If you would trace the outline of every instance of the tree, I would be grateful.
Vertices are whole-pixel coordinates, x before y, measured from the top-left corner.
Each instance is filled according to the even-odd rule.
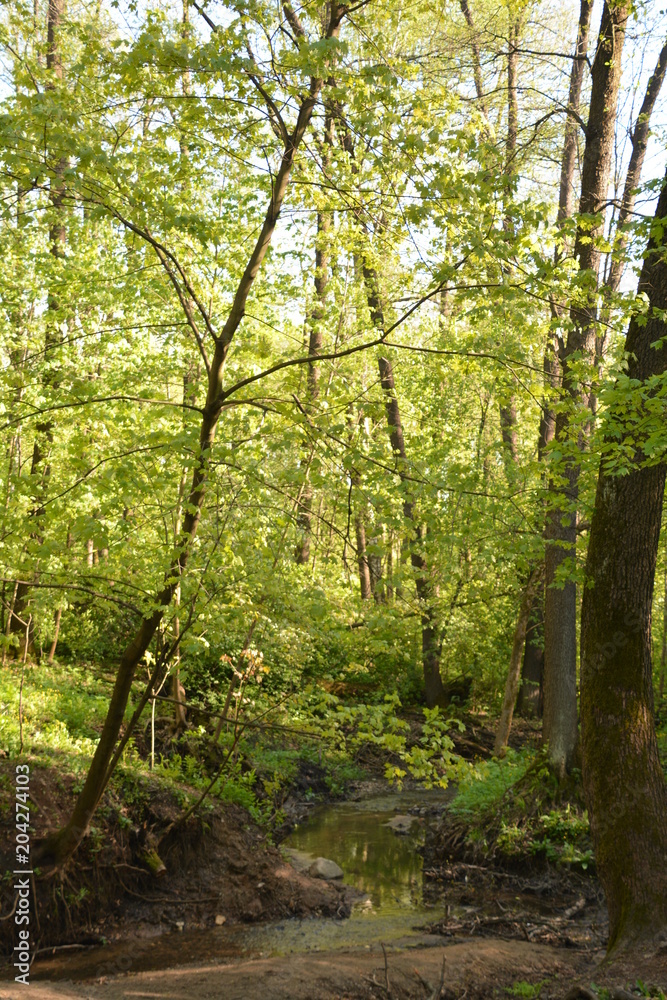
[[[583,289],[583,301],[573,303],[570,310],[571,327],[559,350],[564,392],[569,396],[569,403],[560,407],[556,419],[555,440],[568,454],[557,480],[552,477],[550,504],[546,528],[544,708],[543,737],[548,746],[551,764],[557,774],[562,775],[573,765],[578,733],[576,661],[576,584],[571,575],[564,580],[559,579],[559,571],[566,570],[566,560],[573,561],[576,549],[579,478],[580,464],[576,453],[584,444],[581,409],[588,406],[588,395],[583,385],[582,367],[593,363],[595,350],[596,312],[595,300],[601,257],[599,241],[603,228],[621,75],[621,59],[630,4],[613,2],[604,5],[592,73],[592,85],[582,171],[578,226],[573,253],[579,265]]]
[[[651,627],[651,609],[665,485],[664,433],[651,416],[653,402],[662,391],[667,364],[667,265],[665,231],[667,220],[667,177],[657,204],[654,223],[638,285],[638,296],[646,296],[648,308],[632,317],[625,342],[626,371],[619,375],[609,397],[604,421],[606,449],[600,467],[586,563],[581,630],[583,776],[599,875],[605,890],[610,918],[609,950],[616,951],[660,938],[667,926],[667,787],[658,754],[653,709]]]
[[[244,315],[247,299],[272,240],[298,149],[303,139],[324,81],[322,76],[313,76],[301,102],[295,123],[289,132],[279,115],[275,126],[282,125],[283,151],[280,166],[274,181],[263,225],[237,288],[225,322],[219,334],[213,335],[214,347],[211,361],[203,354],[208,374],[206,399],[200,428],[198,457],[194,465],[187,500],[187,508],[173,560],[165,576],[164,586],[156,596],[154,610],[143,621],[121,657],[105,723],[82,790],[66,825],[43,844],[39,852],[41,859],[61,864],[71,856],[84,836],[110,777],[109,768],[120,731],[135,672],[155,633],[184,573],[201,517],[216,427],[224,404],[223,369],[231,343]],[[176,275],[171,271],[168,253],[147,233],[140,233],[153,247],[177,287],[179,278],[185,281],[182,269]],[[337,37],[345,9],[333,3],[325,37],[327,42]],[[284,3],[285,14],[296,37],[305,41],[305,30],[289,3]],[[197,301],[192,289],[186,286],[185,290]],[[203,320],[208,318],[200,305]],[[180,288],[181,302],[186,297]]]

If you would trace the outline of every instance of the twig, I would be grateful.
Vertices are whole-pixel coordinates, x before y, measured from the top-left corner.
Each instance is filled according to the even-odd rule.
[[[54,955],[56,951],[65,950],[83,949],[97,947],[99,946],[99,942],[86,944],[80,943],[76,943],[45,947],[39,949],[33,953],[33,958],[40,954],[48,952]]]
[[[433,989],[431,985],[419,972],[416,967],[413,967],[413,971],[419,982],[423,986],[427,993],[429,997],[432,995]]]
[[[440,1000],[441,993],[444,986],[446,966],[446,955],[444,955],[443,958],[440,977],[440,980],[438,985],[431,995],[430,1000]]]
[[[388,996],[391,996],[389,981],[388,970],[388,961],[386,949],[385,945],[381,941],[381,946],[384,958],[384,965],[385,987]]]
[[[4,916],[0,916],[0,922],[10,919],[15,913],[19,897],[17,892],[14,903],[12,910],[8,914]]]

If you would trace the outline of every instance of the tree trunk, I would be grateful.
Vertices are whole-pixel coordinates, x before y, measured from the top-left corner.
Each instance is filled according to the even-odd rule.
[[[517,714],[528,719],[536,719],[542,717],[544,649],[544,587],[542,578],[541,584],[534,596],[529,615],[521,674],[521,683],[517,705]]]
[[[573,305],[570,312],[571,329],[560,353],[564,389],[569,402],[558,411],[555,436],[566,450],[571,436],[571,414],[589,402],[588,392],[576,378],[577,360],[594,362],[597,286],[601,253],[598,240],[602,236],[621,75],[621,59],[627,20],[631,6],[629,0],[613,3],[605,2],[592,74],[592,86],[583,165],[579,210],[582,215],[595,216],[598,221],[593,225],[588,222],[578,227],[574,250],[581,271],[591,273],[588,303]],[[576,525],[580,466],[577,458],[570,456],[562,460],[561,476],[565,484],[550,481],[550,506],[546,521],[545,663],[544,674],[544,741],[548,746],[550,763],[555,773],[562,777],[574,762],[577,737],[576,651],[576,586],[565,563],[576,556]],[[556,577],[562,567],[565,583],[556,584]],[[582,432],[575,446],[584,447]]]
[[[523,593],[516,625],[510,661],[503,702],[494,744],[494,753],[498,758],[505,755],[515,706],[518,692],[521,669],[521,656],[524,645],[529,617],[532,604],[542,579],[543,567],[539,566],[531,573]]]
[[[309,339],[309,357],[316,359],[321,352],[323,343],[323,324],[326,308],[326,296],[329,277],[329,250],[327,244],[327,239],[330,226],[330,218],[327,212],[317,211],[317,232],[315,252],[315,296],[309,319],[310,332]],[[312,512],[313,492],[311,483],[306,479],[301,494],[297,519],[297,527],[299,534],[295,552],[296,563],[304,565],[309,562],[312,531]],[[319,364],[314,360],[308,364],[306,411],[311,413],[319,395]],[[325,116],[324,138],[322,158],[322,167],[325,174],[329,166],[333,141],[333,116],[328,109]]]
[[[520,32],[520,23],[518,18],[510,22],[509,29],[507,60],[507,128],[504,175],[506,208],[503,225],[508,241],[513,237],[514,229],[513,219],[509,208],[515,185],[518,130],[518,47]],[[511,396],[508,401],[499,405],[500,424],[506,470],[508,481],[512,483],[515,472],[518,454],[516,402]],[[502,269],[505,274],[509,274],[509,266],[503,265]]]
[[[35,483],[34,506],[30,513],[31,537],[40,539],[40,523],[44,515],[44,503],[48,481],[51,471],[50,465],[46,462],[53,440],[53,425],[51,421],[37,423],[31,467],[31,481]],[[64,256],[66,233],[64,221],[64,177],[67,161],[61,158],[57,163],[50,181],[49,197],[53,213],[49,231],[49,252],[56,261]],[[64,0],[47,0],[47,68],[56,80],[61,81],[63,77],[63,69],[59,34],[65,7]],[[26,612],[29,602],[30,585],[26,581],[19,583],[15,604],[15,616],[11,622],[11,630],[20,633],[20,658],[33,649],[34,621],[30,619],[31,625],[28,631],[18,624],[18,619],[30,617]],[[61,307],[52,287],[48,288],[47,303],[49,313],[52,317]],[[45,338],[45,358],[58,339],[49,320]],[[53,375],[44,375],[44,385],[53,384]],[[53,89],[54,83],[50,80],[46,85],[47,89]]]
[[[645,456],[636,443],[636,424],[647,417],[647,407],[629,417],[625,401],[619,400],[616,414],[613,400],[607,418],[611,428],[607,441],[617,442],[620,425],[622,442],[635,449],[636,466],[623,476],[610,476],[601,463],[587,555],[581,629],[583,776],[599,875],[606,893],[610,923],[609,950],[619,950],[659,939],[667,929],[667,789],[659,757],[654,723],[651,652],[651,608],[665,485],[665,464],[641,467]],[[660,228],[657,247],[651,239],[637,290],[649,295],[649,316],[631,320],[625,344],[629,378],[639,385],[667,371],[667,325],[662,318],[667,307],[667,265],[664,258],[665,238]],[[656,210],[657,219],[667,218],[667,177]]]
[[[421,611],[422,637],[422,654],[426,701],[430,708],[440,704],[444,706],[446,700],[440,672],[440,647],[433,587],[429,578],[427,562],[417,545],[424,540],[424,531],[415,524],[414,502],[407,496],[403,504],[404,517],[414,525],[414,537],[410,550],[411,564],[415,572],[415,583]],[[382,388],[385,394],[385,407],[392,450],[398,462],[398,471],[402,483],[407,483],[406,452],[402,425],[391,363],[387,358],[379,357],[378,363]]]
[[[663,603],[663,628],[659,686],[659,702],[662,703],[664,694],[665,680],[665,675],[667,671],[667,566],[664,572],[664,583],[663,592],[664,596]]]
[[[636,195],[641,179],[641,174],[649,138],[651,117],[667,71],[667,41],[659,53],[654,71],[648,82],[641,108],[631,136],[632,150],[625,181],[624,189],[616,227],[617,237],[615,242],[614,253],[605,283],[606,287],[613,292],[618,290],[624,269],[623,254],[627,244],[627,234],[623,228],[628,221],[634,209]]]
[[[470,43],[472,55],[473,67],[473,77],[478,103],[484,119],[487,119],[487,111],[484,98],[483,85],[479,44],[472,14],[467,0],[460,0],[460,7],[465,19],[470,32]]]
[[[356,515],[355,524],[357,551],[357,559],[359,572],[360,588],[360,595],[362,600],[369,600],[372,595],[370,571],[369,563],[366,551],[366,543],[365,528],[363,520],[360,514]]]
[[[215,350],[209,366],[207,394],[200,429],[198,458],[194,465],[181,538],[166,576],[164,588],[155,598],[155,609],[143,622],[122,655],[107,714],[85,782],[66,826],[37,846],[34,855],[35,863],[54,863],[61,865],[72,855],[85,835],[110,776],[108,769],[121,728],[137,665],[146,651],[183,575],[198,528],[205,496],[208,470],[216,427],[225,397],[222,382],[223,369],[230,345],[244,315],[247,300],[272,240],[297,152],[309,123],[323,84],[322,78],[311,78],[309,92],[301,102],[295,126],[286,141],[280,167],[272,182],[271,195],[263,225],[238,286],[225,323],[215,342]],[[337,37],[345,9],[332,2],[327,37]],[[288,15],[292,10],[286,2],[283,7]]]

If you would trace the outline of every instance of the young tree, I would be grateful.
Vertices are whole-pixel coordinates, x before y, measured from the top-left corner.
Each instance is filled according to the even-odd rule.
[[[87,830],[110,776],[109,770],[136,670],[176,592],[184,573],[201,518],[216,428],[225,400],[223,371],[231,343],[243,319],[247,300],[272,240],[288,186],[297,153],[302,142],[324,83],[323,75],[313,75],[301,100],[294,124],[289,131],[269,97],[268,104],[283,143],[280,165],[272,184],[271,194],[262,227],[236,290],[220,334],[214,334],[203,307],[198,305],[213,341],[213,354],[210,360],[202,349],[207,371],[207,390],[200,428],[198,457],[194,463],[180,538],[161,590],[155,597],[154,609],[142,622],[121,658],[105,722],[83,788],[76,801],[71,817],[63,828],[44,842],[38,852],[40,860],[61,864],[73,854]],[[195,325],[185,305],[185,291],[197,303],[197,297],[191,287],[179,285],[185,278],[183,270],[175,267],[166,251],[146,232],[130,223],[130,227],[151,245],[177,288],[189,322]],[[347,9],[333,2],[324,39],[325,45],[337,37]],[[291,29],[299,43],[307,45],[306,34],[299,18],[289,3],[285,2],[283,8]]]

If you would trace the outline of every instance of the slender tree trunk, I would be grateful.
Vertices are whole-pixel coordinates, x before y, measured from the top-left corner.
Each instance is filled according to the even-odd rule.
[[[593,0],[581,0],[576,43],[570,78],[568,101],[568,113],[565,120],[564,139],[559,190],[559,205],[557,219],[559,224],[572,217],[575,203],[575,193],[574,180],[578,149],[577,137],[580,127],[576,117],[579,113],[582,84],[585,68]]]
[[[472,14],[468,0],[460,0],[460,7],[465,19],[470,32],[470,43],[472,55],[473,67],[473,78],[479,107],[484,118],[487,119],[487,111],[484,96],[483,82],[479,44]]]
[[[517,705],[517,713],[524,718],[535,719],[542,717],[544,650],[544,587],[542,578],[540,587],[536,589],[529,615],[521,673],[521,683]]]
[[[109,770],[138,663],[146,651],[182,578],[198,528],[204,502],[209,465],[217,424],[225,398],[222,380],[224,365],[230,345],[243,318],[247,300],[272,239],[288,185],[295,157],[311,118],[323,84],[323,78],[311,78],[309,92],[301,101],[296,123],[285,144],[280,168],[273,179],[271,195],[263,225],[237,289],[225,323],[215,342],[214,354],[209,364],[207,393],[200,430],[198,458],[194,464],[181,537],[165,579],[165,585],[155,599],[155,609],[146,617],[121,657],[107,714],[85,782],[66,826],[35,848],[34,863],[64,863],[74,852],[85,835],[110,776]],[[345,9],[332,2],[327,37],[337,37]],[[295,18],[289,3],[284,3],[285,16]],[[300,25],[297,19],[293,29],[297,31]]]
[[[624,228],[633,212],[649,137],[651,117],[667,71],[667,41],[659,53],[655,68],[648,82],[643,101],[631,136],[632,146],[616,228],[617,236],[615,243],[614,252],[605,282],[606,287],[613,292],[618,290],[625,266],[623,256],[627,243],[627,233]]]
[[[49,421],[37,423],[31,469],[31,479],[35,486],[35,505],[30,515],[31,533],[32,538],[40,539],[40,523],[44,515],[44,501],[51,468],[46,460],[53,442],[53,424]],[[63,257],[66,238],[66,231],[64,219],[64,173],[67,165],[65,159],[61,158],[56,163],[50,183],[49,197],[52,210],[52,218],[49,230],[49,251],[55,262]],[[60,40],[60,31],[65,8],[65,0],[47,0],[47,70],[51,73],[46,89],[53,89],[55,81],[63,81],[63,71]],[[15,613],[11,626],[12,631],[18,631],[20,638],[20,657],[32,650],[34,631],[34,619],[26,613],[29,602],[30,585],[25,581],[20,583],[16,594]],[[61,307],[52,285],[48,291],[47,301],[49,317],[45,339],[45,357],[57,341],[54,317]],[[29,618],[31,623],[29,630],[18,625],[19,618]],[[45,386],[53,383],[52,376],[44,376]]]
[[[610,428],[607,442],[616,446],[620,426],[621,442],[635,449],[636,466],[624,476],[610,476],[601,463],[587,555],[581,629],[583,778],[599,875],[607,896],[610,924],[609,949],[613,951],[662,940],[667,929],[667,788],[659,758],[653,714],[651,608],[665,485],[665,464],[645,466],[636,428],[648,414],[646,406],[629,418],[625,402],[619,402],[617,412],[612,399],[607,417]],[[631,320],[626,340],[627,376],[634,384],[646,386],[647,380],[667,372],[667,325],[662,318],[667,310],[667,266],[664,255],[664,221],[667,216],[667,176],[655,214],[663,221],[645,256],[638,291],[649,296],[649,316]]]
[[[522,655],[530,612],[534,597],[539,588],[542,579],[543,567],[539,566],[531,574],[524,589],[517,619],[503,703],[496,733],[494,747],[495,756],[500,757],[505,754],[518,692],[521,670]]]
[[[599,221],[592,227],[589,222],[578,228],[574,251],[582,272],[590,272],[591,282],[588,303],[573,305],[570,312],[571,328],[560,355],[567,404],[562,406],[557,415],[555,436],[565,450],[571,445],[572,417],[576,410],[589,404],[588,393],[576,379],[576,358],[594,362],[596,319],[596,293],[601,253],[599,243],[604,224],[603,211],[607,195],[621,72],[621,61],[626,24],[631,5],[629,0],[613,3],[605,2],[592,74],[592,87],[584,155],[579,210],[582,215],[595,216]],[[566,485],[550,481],[550,506],[545,527],[546,547],[544,718],[543,735],[554,772],[561,777],[574,763],[577,738],[576,617],[576,585],[568,573],[567,560],[574,560],[576,553],[576,527],[580,465],[577,458],[570,456],[563,459],[561,473]],[[566,582],[560,585],[555,582],[559,570],[565,572]],[[574,448],[584,447],[581,431]]]
[[[328,278],[328,253],[325,242],[329,228],[329,219],[327,213],[317,212],[317,240],[315,256],[316,263],[315,274],[315,301],[310,317],[309,356],[314,359],[321,353],[323,342],[323,326]],[[309,562],[312,530],[312,510],[313,494],[312,485],[307,478],[303,485],[297,517],[297,528],[299,535],[295,552],[296,563],[303,565]],[[319,395],[319,365],[313,360],[308,366],[306,411],[311,413]]]
[[[410,550],[411,564],[415,573],[415,583],[421,611],[422,637],[422,655],[426,700],[429,707],[445,703],[445,694],[440,673],[440,649],[434,588],[430,579],[426,560],[420,549],[424,539],[424,532],[415,522],[414,501],[406,496],[403,505],[404,518],[413,524],[414,537]],[[382,388],[385,394],[385,408],[392,449],[398,463],[398,471],[402,483],[408,483],[407,460],[402,424],[391,363],[387,358],[379,357],[378,363]]]
[[[618,291],[625,268],[625,252],[628,240],[628,234],[625,228],[633,212],[650,132],[650,123],[654,107],[662,87],[667,69],[667,41],[659,53],[654,71],[648,82],[641,108],[631,134],[632,150],[626,176],[615,232],[614,248],[609,261],[609,265],[604,284],[605,299],[603,304],[600,327],[596,337],[596,368],[600,373],[606,349],[608,324],[611,312],[611,296]],[[597,396],[593,395],[591,401],[591,408],[594,413],[597,409]]]
[[[52,664],[54,660],[58,642],[61,620],[62,610],[59,606],[55,613],[54,620],[54,633],[48,656],[47,663]]]
[[[360,595],[362,600],[370,600],[372,595],[370,571],[369,563],[366,551],[366,539],[364,522],[360,514],[357,514],[355,518],[355,526],[357,550],[357,560],[359,572],[360,588]]]
[[[504,174],[506,207],[503,228],[508,240],[514,236],[514,226],[510,206],[515,185],[518,130],[518,47],[520,32],[520,23],[518,18],[510,21],[509,30],[507,60],[507,130]],[[500,405],[500,426],[508,481],[512,481],[515,474],[518,457],[517,422],[516,402],[511,395],[508,401]],[[508,275],[510,270],[508,265],[503,265],[503,272]]]

